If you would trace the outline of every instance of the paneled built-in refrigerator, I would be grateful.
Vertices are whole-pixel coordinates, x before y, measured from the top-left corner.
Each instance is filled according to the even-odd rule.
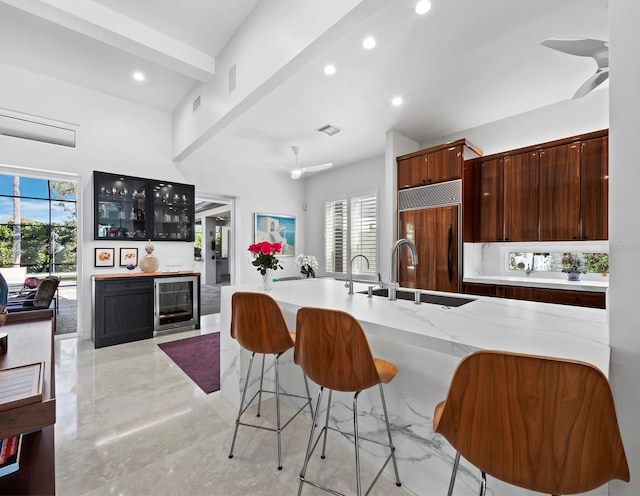
[[[401,287],[452,292],[459,292],[461,285],[459,269],[461,265],[461,208],[462,186],[461,179],[448,182],[402,190],[398,194],[398,237],[410,239],[415,245],[418,251],[419,263],[413,267],[411,258],[408,250],[401,249],[399,256],[399,282]]]

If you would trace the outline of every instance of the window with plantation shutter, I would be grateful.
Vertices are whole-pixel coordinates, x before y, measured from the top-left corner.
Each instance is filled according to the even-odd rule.
[[[352,267],[354,277],[377,278],[378,214],[378,205],[377,192],[364,192],[366,193],[351,194],[344,198],[325,202],[325,271],[335,275],[347,275],[349,261],[358,255],[363,255],[366,259],[359,256],[354,259]]]

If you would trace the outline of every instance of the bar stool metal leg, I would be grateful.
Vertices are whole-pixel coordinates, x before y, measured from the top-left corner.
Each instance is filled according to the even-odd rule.
[[[276,412],[276,424],[277,440],[278,462],[278,470],[282,470],[282,461],[281,438],[281,431],[280,404],[280,398],[279,375],[279,361],[280,353],[274,357],[275,379]]]
[[[262,357],[262,363],[260,380],[260,384],[258,396],[258,402],[257,417],[261,416],[260,412],[261,408],[261,403],[263,387],[264,372],[265,360],[265,354],[263,354]]]
[[[393,465],[396,478],[396,484],[399,488],[401,486],[395,453],[395,447],[392,440],[390,425],[387,412],[386,403],[384,395],[382,383],[380,383],[379,386],[380,393],[387,431],[389,443],[390,451],[391,449],[392,459]]]
[[[237,418],[232,442],[228,458],[233,458],[233,452],[236,440],[241,417],[243,410],[250,375],[255,355],[255,351],[251,356],[246,377],[242,396]]]
[[[311,429],[308,442],[308,446],[306,452],[304,462],[299,477],[300,481],[299,483],[298,496],[302,495],[301,494],[303,485],[305,481],[305,477],[308,463],[312,453],[315,442],[313,441],[318,418],[319,415],[321,402],[324,388],[320,387],[317,400],[315,412],[312,422]]]
[[[322,450],[321,459],[325,459],[326,457],[325,452],[326,454],[326,444],[329,420],[332,397],[332,391],[333,390],[329,389],[327,408],[325,420],[324,433],[323,446]]]
[[[362,493],[361,484],[360,465],[359,448],[358,416],[357,401],[360,391],[359,391],[354,394],[353,401],[353,412],[354,434],[355,459],[356,467],[356,476],[357,492],[357,496],[361,496]]]

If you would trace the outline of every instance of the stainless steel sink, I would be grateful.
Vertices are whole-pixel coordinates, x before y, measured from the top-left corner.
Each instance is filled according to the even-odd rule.
[[[457,297],[421,293],[420,297],[421,303],[428,303],[452,307],[458,307],[476,300],[475,298]],[[396,295],[397,299],[412,301],[415,301],[415,291],[397,290]],[[373,296],[379,296],[388,297],[388,288],[379,288],[372,291]],[[368,294],[367,290],[358,292],[362,294]]]

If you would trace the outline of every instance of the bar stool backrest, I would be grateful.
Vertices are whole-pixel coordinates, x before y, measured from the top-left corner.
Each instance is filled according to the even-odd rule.
[[[294,343],[290,335],[280,308],[274,299],[264,293],[237,292],[232,295],[231,336],[236,339],[243,348],[256,353],[271,354],[281,353],[293,347]]]
[[[348,313],[334,310],[306,307],[299,309],[297,316],[294,362],[301,366],[306,376],[319,385],[337,391],[352,392],[364,390],[381,382],[365,335],[358,321]]]
[[[478,351],[464,358],[456,369],[445,402],[437,407],[434,417],[434,431],[442,434],[461,455],[481,470],[503,481],[531,490],[549,494],[573,494],[589,491],[613,479],[629,480],[629,470],[618,426],[612,394],[606,377],[595,367],[587,363],[553,358],[492,351]]]

